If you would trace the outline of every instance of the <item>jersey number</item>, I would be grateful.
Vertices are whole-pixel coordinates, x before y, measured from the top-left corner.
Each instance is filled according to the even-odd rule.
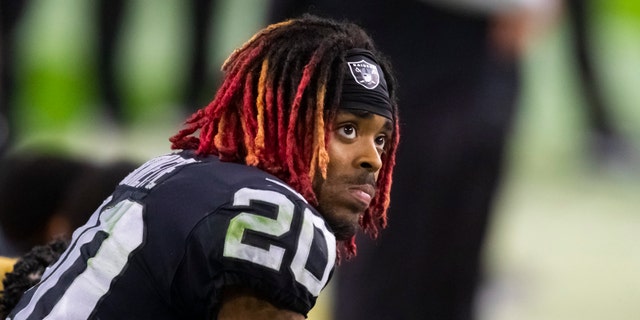
[[[245,231],[250,230],[276,237],[282,236],[290,231],[295,208],[294,203],[281,193],[272,191],[243,188],[235,193],[233,206],[249,206],[252,201],[260,201],[274,205],[277,209],[277,214],[275,219],[251,213],[243,212],[231,219],[225,241],[223,256],[245,260],[278,271],[280,270],[286,248],[271,244],[265,249],[242,242]],[[304,286],[312,295],[317,296],[325,285],[335,261],[335,238],[327,229],[323,220],[306,208],[303,213],[302,229],[299,236],[295,255],[289,267],[298,283]],[[322,277],[318,278],[305,268],[314,241],[326,241],[327,255],[327,262]],[[315,229],[323,233],[323,237],[314,237]]]

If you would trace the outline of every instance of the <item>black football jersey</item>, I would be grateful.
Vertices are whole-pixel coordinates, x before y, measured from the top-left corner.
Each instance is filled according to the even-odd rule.
[[[56,263],[46,270],[40,283],[27,291],[8,319],[209,319],[215,319],[220,304],[223,287],[236,285],[254,289],[276,305],[306,315],[332,275],[336,255],[335,238],[321,216],[300,195],[278,179],[254,167],[220,161],[215,157],[198,157],[188,150],[152,159],[128,175],[96,211],[85,225],[74,232],[70,246]]]

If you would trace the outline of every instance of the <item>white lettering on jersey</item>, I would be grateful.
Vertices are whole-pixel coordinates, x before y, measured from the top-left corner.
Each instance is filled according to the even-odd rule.
[[[122,184],[123,184],[137,188],[144,188],[149,189],[153,188],[161,177],[171,172],[180,166],[191,163],[198,162],[196,159],[186,159],[176,154],[172,154],[170,155],[161,156],[147,162],[131,173],[123,180]]]

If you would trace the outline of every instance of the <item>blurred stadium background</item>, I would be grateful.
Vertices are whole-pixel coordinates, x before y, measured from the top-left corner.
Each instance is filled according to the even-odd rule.
[[[632,157],[603,166],[595,166],[591,155],[581,95],[576,84],[575,66],[570,59],[567,26],[561,23],[531,48],[525,60],[525,85],[516,127],[511,138],[508,173],[502,187],[485,253],[488,273],[479,296],[478,311],[480,320],[599,320],[604,319],[631,320],[640,318],[640,170],[640,163]],[[128,3],[121,46],[117,53],[119,83],[126,109],[127,124],[118,127],[102,113],[102,103],[96,98],[95,17],[90,1],[72,0],[30,1],[17,29],[17,80],[14,104],[15,114],[13,132],[18,148],[45,145],[100,161],[115,158],[143,159],[169,151],[168,137],[177,130],[185,116],[179,97],[186,84],[189,40],[185,36],[188,11],[180,0],[149,1],[135,0]],[[615,122],[636,149],[640,148],[640,0],[594,0],[597,7],[593,28],[596,44],[597,66]],[[215,9],[213,26],[219,35],[209,46],[210,77],[214,77],[225,57],[264,24],[265,0],[223,0]],[[331,292],[331,287],[309,318],[314,320],[330,319]]]

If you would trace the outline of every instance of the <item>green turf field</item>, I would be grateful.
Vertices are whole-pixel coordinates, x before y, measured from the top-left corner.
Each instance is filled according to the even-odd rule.
[[[524,60],[525,80],[517,122],[511,138],[505,180],[499,196],[486,252],[488,271],[478,310],[481,320],[635,320],[640,316],[640,162],[597,169],[591,162],[580,94],[575,85],[575,75],[566,44],[568,31],[562,26],[539,41]],[[178,127],[184,116],[179,109],[179,96],[184,87],[187,39],[184,35],[187,12],[179,0],[131,1],[125,22],[126,31],[117,55],[121,84],[128,120],[126,127],[120,128],[105,120],[100,112],[102,103],[96,99],[95,32],[91,2],[79,0],[33,1],[19,28],[16,46],[20,56],[16,105],[15,133],[20,146],[43,144],[99,160],[126,156],[141,160],[168,151],[167,139]],[[640,0],[597,0],[598,11],[594,26],[597,44],[598,66],[615,121],[635,147],[640,146]],[[222,0],[213,26],[223,34],[210,46],[212,77],[227,54],[262,25],[263,1],[257,0]],[[309,319],[326,319],[331,296],[326,295]]]

